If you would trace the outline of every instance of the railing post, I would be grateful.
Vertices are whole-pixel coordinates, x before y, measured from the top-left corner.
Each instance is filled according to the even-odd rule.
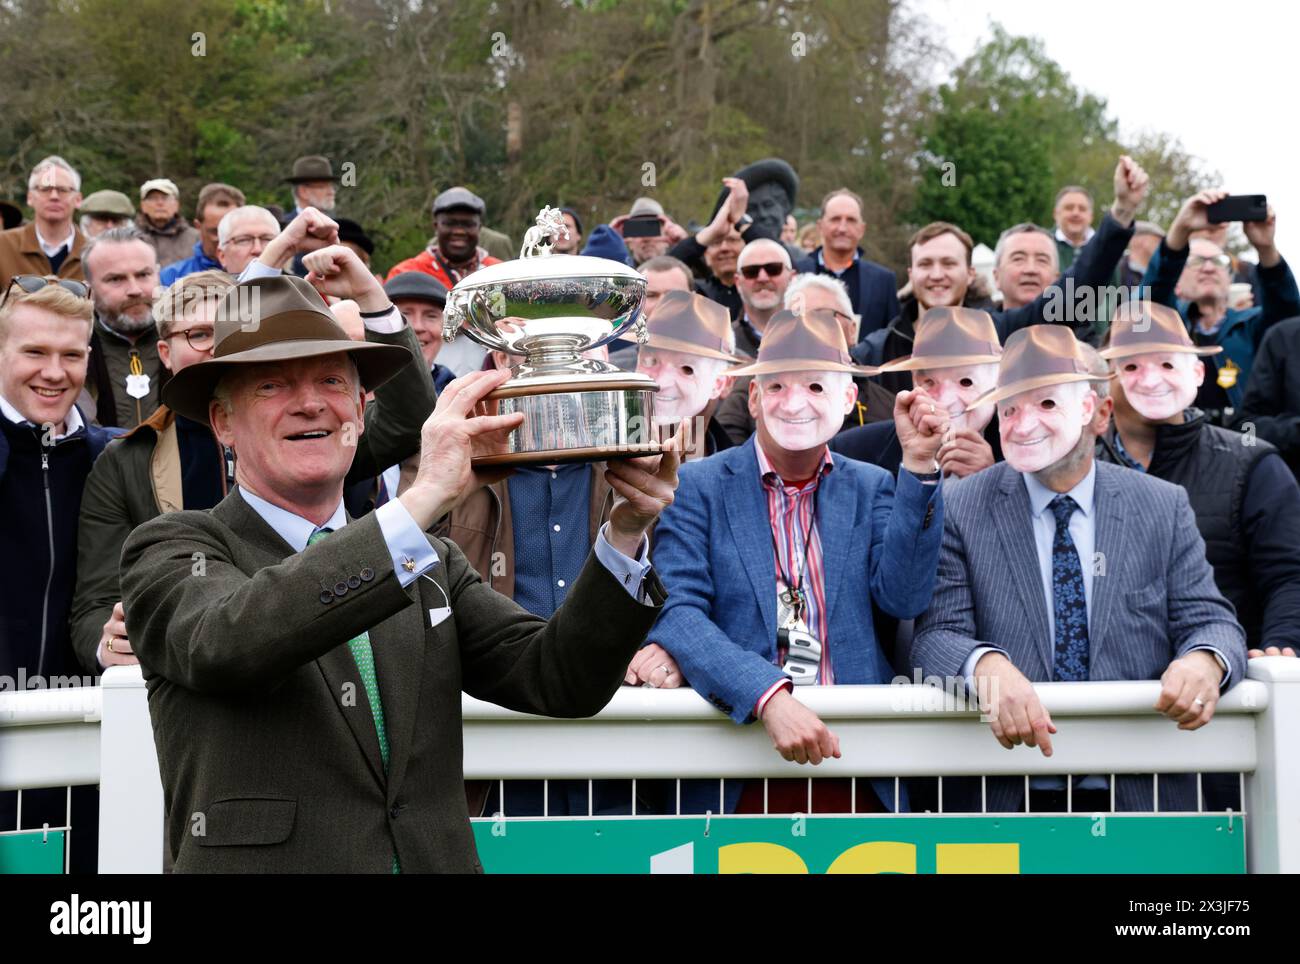
[[[163,817],[163,795],[144,682],[138,665],[109,668],[102,676],[102,696],[99,861],[99,873],[161,873],[163,868],[164,826]]]
[[[1300,873],[1300,765],[1300,663],[1300,659],[1284,657],[1261,657],[1249,661],[1248,678],[1264,681],[1271,691],[1267,705],[1256,717],[1257,767],[1246,780],[1247,870],[1251,873]]]

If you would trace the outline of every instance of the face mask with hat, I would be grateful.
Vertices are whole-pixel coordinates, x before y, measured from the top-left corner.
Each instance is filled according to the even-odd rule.
[[[1093,373],[1071,329],[1062,325],[1041,324],[1019,329],[1008,338],[1000,360],[997,386],[974,400],[966,409],[971,410],[1060,385],[1104,381],[1105,377]],[[1041,411],[1026,398],[1018,408],[1025,409],[1032,426],[1027,432],[1017,411],[1008,419],[1006,407],[1001,406],[1000,432],[1006,461],[1019,472],[1037,472],[1055,463],[1075,448],[1082,434],[1084,422],[1075,405],[1063,403]]]
[[[758,376],[757,388],[751,387],[751,400],[757,390],[761,414],[760,425],[780,447],[788,451],[806,451],[824,444],[839,430],[852,401],[846,398],[843,405],[829,393],[812,394],[801,387],[808,377],[796,377],[803,373],[841,372],[860,376],[877,374],[880,369],[852,364],[836,312],[830,309],[815,309],[798,314],[785,310],[776,313],[767,323],[756,362],[732,371],[735,376]],[[794,407],[768,394],[762,375],[791,374],[792,387],[783,387],[783,392],[800,392],[803,396],[803,417],[793,421],[786,418]]]
[[[656,379],[660,390],[656,398],[656,419],[673,421],[698,415],[707,407],[717,381],[714,373],[719,367],[704,360],[711,360],[733,365],[751,361],[731,352],[733,338],[729,313],[725,307],[701,295],[674,290],[665,293],[647,319],[647,339],[640,349],[638,369]],[[681,366],[694,361],[699,365],[690,375],[686,375]],[[662,361],[656,357],[657,352],[671,353]]]
[[[916,322],[912,354],[898,358],[881,366],[881,372],[932,372],[957,369],[974,369],[971,388],[958,389],[962,397],[949,404],[949,414],[953,417],[955,429],[969,425],[981,430],[992,418],[991,405],[987,411],[977,411],[968,406],[972,399],[992,389],[996,381],[978,368],[997,365],[1001,358],[1002,350],[994,322],[989,314],[982,310],[960,307],[935,307],[927,310]]]
[[[1180,363],[1177,359],[1146,356],[1186,356],[1192,358],[1222,353],[1222,346],[1197,346],[1190,337],[1180,315],[1173,308],[1147,301],[1131,302],[1119,306],[1109,330],[1107,345],[1100,353],[1101,357],[1112,362],[1128,403],[1139,414],[1153,421],[1164,421],[1180,413],[1193,403],[1204,376],[1204,365]]]

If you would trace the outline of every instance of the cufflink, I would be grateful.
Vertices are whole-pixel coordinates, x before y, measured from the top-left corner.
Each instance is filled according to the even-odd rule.
[[[402,563],[403,568],[409,573],[413,573],[417,567],[414,559],[406,556]]]

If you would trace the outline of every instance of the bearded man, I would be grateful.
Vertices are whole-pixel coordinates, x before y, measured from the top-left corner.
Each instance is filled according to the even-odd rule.
[[[158,352],[152,306],[159,279],[157,252],[134,226],[109,230],[90,240],[83,251],[82,260],[95,308],[89,371],[86,388],[95,405],[95,420],[99,425],[132,429],[150,417],[160,405],[160,390],[169,375]]]

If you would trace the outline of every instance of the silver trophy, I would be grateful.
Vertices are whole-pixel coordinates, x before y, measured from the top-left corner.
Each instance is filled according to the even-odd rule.
[[[638,341],[645,342],[645,322],[639,317],[647,282],[636,270],[605,258],[551,254],[551,240],[568,235],[560,210],[545,206],[525,236],[520,259],[488,266],[459,281],[449,293],[444,316],[444,339],[450,343],[460,330],[486,348],[523,356],[507,382],[486,397],[498,401],[500,414],[524,412],[524,423],[510,435],[507,452],[473,459],[476,465],[548,464],[638,456],[660,451],[652,421],[655,382],[645,375],[621,371],[608,363],[582,357],[582,353],[635,330]]]

